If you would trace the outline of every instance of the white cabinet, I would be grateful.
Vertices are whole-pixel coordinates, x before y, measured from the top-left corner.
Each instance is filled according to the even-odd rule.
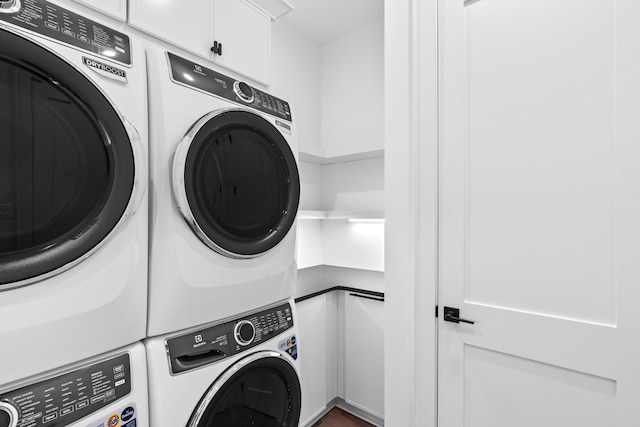
[[[222,44],[222,55],[213,55],[213,60],[220,65],[252,78],[257,81],[265,84],[269,84],[269,72],[271,41],[271,21],[270,17],[250,3],[240,0],[216,0],[213,4],[213,41]]]
[[[354,406],[380,418],[384,419],[384,302],[373,297],[361,296],[355,296],[350,292],[346,292],[345,299],[345,314],[344,334],[345,344],[344,385],[345,401]]]
[[[207,58],[211,58],[211,31],[212,9],[210,0],[190,0],[187,7],[185,2],[173,0],[166,1],[144,0],[129,0],[129,22],[131,26],[139,29],[167,42],[200,56]]]
[[[130,25],[167,42],[261,83],[268,84],[269,76],[271,42],[271,17],[260,8],[245,0],[191,0],[187,3],[182,1],[172,0],[159,2],[155,0],[130,0],[129,21]],[[212,50],[214,46],[218,48],[214,54]]]
[[[327,408],[327,404],[339,398],[356,408],[382,421],[384,414],[384,304],[381,299],[367,295],[363,298],[352,296],[354,292],[337,290],[296,303],[300,348],[302,399],[301,426],[308,426]]]
[[[126,21],[127,1],[125,0],[73,0],[78,3],[82,4],[112,17],[121,21]]]
[[[296,303],[296,307],[298,323],[301,369],[302,407],[300,421],[301,426],[307,425],[325,409],[327,404],[336,396],[336,368],[337,364],[336,337],[335,292],[330,293]]]
[[[326,367],[324,350],[326,345],[326,321],[324,297],[316,297],[296,304],[298,323],[301,372],[302,403],[300,425],[304,425],[313,419],[325,409],[327,403],[325,398],[326,394]]]

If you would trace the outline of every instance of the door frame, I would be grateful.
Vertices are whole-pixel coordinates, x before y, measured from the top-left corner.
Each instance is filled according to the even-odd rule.
[[[438,75],[438,0],[385,0],[385,296],[385,424],[409,426],[437,426],[437,321],[434,310],[437,303],[438,245],[438,106],[439,102]]]

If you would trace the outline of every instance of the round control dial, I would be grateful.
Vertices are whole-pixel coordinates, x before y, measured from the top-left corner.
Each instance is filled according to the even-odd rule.
[[[247,103],[253,103],[255,98],[253,89],[247,84],[239,81],[235,81],[233,87],[236,94],[241,100]]]
[[[17,11],[21,9],[21,5],[19,0],[0,0],[0,13],[12,13]]]
[[[242,320],[235,325],[234,332],[235,338],[237,343],[243,346],[250,345],[255,337],[255,327],[251,322],[246,320]]]
[[[0,401],[0,427],[13,427],[17,426],[18,420],[18,414],[17,409],[13,405],[6,401]]]

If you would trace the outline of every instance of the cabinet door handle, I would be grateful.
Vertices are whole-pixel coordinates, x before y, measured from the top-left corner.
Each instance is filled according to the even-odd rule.
[[[222,56],[222,43],[220,43],[216,41],[214,41],[214,45],[212,46],[210,50],[215,54]]]
[[[381,302],[384,302],[384,297],[378,297],[366,295],[358,294],[354,293],[350,293],[350,296],[353,296],[361,298],[368,299]]]

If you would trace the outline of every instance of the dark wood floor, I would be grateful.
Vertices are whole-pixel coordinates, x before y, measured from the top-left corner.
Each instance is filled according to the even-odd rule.
[[[335,407],[311,427],[369,427],[373,425],[343,410],[339,408]]]

